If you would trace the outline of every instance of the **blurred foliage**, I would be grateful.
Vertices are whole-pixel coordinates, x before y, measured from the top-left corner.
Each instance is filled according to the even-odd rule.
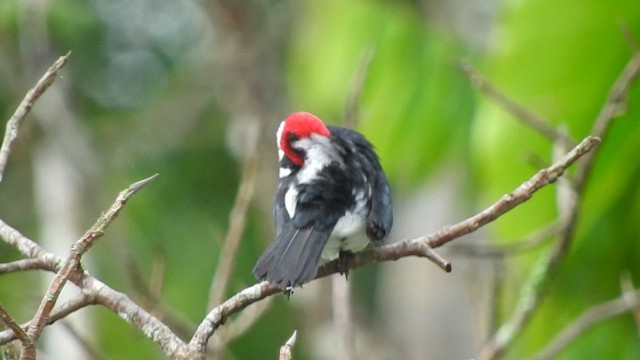
[[[625,30],[637,40],[640,33],[640,10],[634,1],[621,1],[614,4],[606,1],[555,2],[542,0],[525,2],[503,8],[493,42],[483,61],[483,72],[506,93],[547,118],[554,124],[566,126],[573,138],[580,139],[589,133],[613,83],[630,57],[630,45],[624,35]],[[619,279],[622,272],[631,272],[637,283],[640,268],[637,248],[638,228],[633,218],[639,216],[635,205],[638,201],[638,168],[637,155],[640,151],[640,127],[637,119],[640,108],[640,93],[636,85],[629,97],[629,107],[627,113],[614,121],[610,132],[604,140],[586,189],[573,249],[568,259],[562,266],[548,298],[508,358],[518,359],[540,347],[578,314],[594,304],[620,295]],[[551,157],[551,145],[549,141],[516,121],[489,100],[479,102],[473,125],[473,147],[474,165],[478,175],[481,199],[486,202],[513,188],[536,170],[524,160],[530,153],[548,162]],[[640,353],[640,347],[632,334],[636,327],[631,318],[609,322],[596,330],[588,332],[558,358],[565,359],[606,357],[620,359],[635,359]],[[556,218],[555,192],[547,188],[514,213],[503,218],[492,227],[499,239],[511,239],[523,236]],[[520,258],[514,265],[527,269],[533,264]]]
[[[454,60],[463,55],[461,44],[447,35],[425,25],[424,20],[413,8],[395,5],[384,5],[374,2],[357,1],[353,2],[328,1],[309,3],[304,16],[296,20],[307,27],[306,31],[295,33],[292,65],[293,99],[303,108],[312,108],[329,119],[340,119],[350,84],[365,49],[372,49],[374,57],[368,73],[361,103],[362,109],[361,129],[376,147],[386,171],[398,184],[398,189],[408,189],[422,182],[442,158],[465,148],[471,112],[471,94],[465,80],[453,70]],[[330,16],[331,26],[325,26]],[[352,29],[360,29],[355,34]]]
[[[422,1],[298,1],[291,12],[278,15],[293,17],[288,51],[282,57],[292,110],[306,109],[333,123],[340,123],[352,80],[364,51],[371,48],[374,54],[362,94],[359,127],[376,146],[399,198],[410,195],[444,167],[460,167],[467,176],[464,192],[471,194],[461,208],[481,209],[531,176],[538,169],[527,161],[532,155],[550,163],[552,143],[505,113],[499,106],[473,91],[453,65],[461,58],[468,58],[505,93],[559,125],[564,124],[576,140],[586,135],[630,53],[622,28],[640,40],[640,8],[634,0],[610,2],[604,0],[566,1],[536,0],[500,3],[493,23],[484,24],[492,30],[486,44],[472,43],[464,32],[436,21]],[[95,148],[101,181],[90,187],[83,224],[86,228],[124,186],[158,171],[161,176],[133,199],[91,255],[90,270],[115,288],[137,299],[127,265],[134,261],[148,280],[154,263],[162,256],[166,277],[161,301],[195,324],[206,313],[208,293],[237,186],[240,166],[225,144],[228,126],[223,101],[213,95],[211,62],[227,44],[216,38],[212,10],[197,1],[107,1],[57,0],[45,12],[51,50],[49,61],[70,49],[74,53],[62,76],[70,80],[70,101]],[[619,275],[628,270],[639,284],[640,251],[637,245],[639,231],[640,133],[640,90],[637,85],[631,93],[628,112],[614,123],[602,147],[586,190],[575,244],[548,297],[507,358],[518,359],[535,351],[585,308],[619,295]],[[43,137],[36,125],[27,122],[16,145],[0,191],[0,217],[33,239],[38,239],[38,215],[33,205],[31,146]],[[0,114],[7,120],[37,74],[26,74],[20,49],[23,34],[20,0],[1,0],[0,13],[0,76]],[[634,359],[640,357],[634,321],[628,315],[599,325],[562,353],[561,359],[590,358]],[[280,298],[248,333],[231,344],[228,351],[237,359],[251,358],[255,354],[276,354],[278,347],[303,320],[290,316],[291,305]],[[161,358],[158,348],[110,311],[94,310],[98,348],[113,359]],[[549,187],[490,227],[490,237],[501,243],[522,237],[556,218],[554,187]],[[264,245],[268,211],[252,209],[229,292],[254,282],[250,269]],[[0,276],[0,299],[21,321],[34,313],[40,294],[22,284],[38,280],[34,273]],[[509,282],[502,317],[509,316],[520,285],[542,252],[536,251],[509,261]],[[19,258],[18,252],[0,242],[0,262]],[[304,347],[296,350],[296,359],[311,358]],[[367,306],[376,306],[369,296]]]

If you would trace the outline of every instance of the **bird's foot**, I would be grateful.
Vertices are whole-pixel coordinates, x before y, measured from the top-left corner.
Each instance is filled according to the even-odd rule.
[[[349,275],[349,262],[351,258],[353,258],[354,254],[350,251],[346,251],[340,250],[338,258],[338,269],[339,273],[345,275],[345,277],[348,281]]]
[[[287,287],[283,289],[283,295],[289,300],[291,295],[294,293],[294,288],[291,286],[287,286]]]

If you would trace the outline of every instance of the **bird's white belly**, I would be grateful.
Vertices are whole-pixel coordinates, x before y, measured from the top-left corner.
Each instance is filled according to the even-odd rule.
[[[338,258],[340,251],[349,251],[353,253],[362,251],[369,243],[368,239],[360,234],[352,236],[362,230],[364,226],[366,214],[364,203],[360,202],[353,211],[350,211],[340,218],[335,227],[321,255],[322,260],[330,261]]]
[[[320,263],[323,263],[337,259],[339,256],[340,251],[349,251],[353,253],[359,252],[363,250],[369,243],[368,239],[365,236],[359,235],[344,239],[332,236],[331,236],[329,240],[325,246],[321,255],[321,259]]]

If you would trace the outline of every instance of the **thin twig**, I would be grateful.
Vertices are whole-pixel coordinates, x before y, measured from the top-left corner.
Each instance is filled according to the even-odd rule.
[[[621,274],[620,279],[620,283],[623,296],[629,304],[640,301],[640,297],[638,293],[634,292],[634,284],[631,275],[628,271]],[[636,306],[631,308],[631,312],[635,321],[637,334],[640,336],[640,306]]]
[[[69,279],[83,291],[82,297],[76,298],[64,303],[52,311],[47,325],[67,316],[76,311],[89,305],[99,304],[115,313],[141,332],[160,347],[168,357],[188,359],[189,354],[186,344],[169,329],[165,324],[134,302],[126,295],[111,288],[99,280],[91,276],[81,268],[77,267],[72,270]],[[0,235],[9,243],[21,249],[26,249],[33,254],[37,254],[54,269],[60,269],[64,261],[60,258],[43,250],[32,240],[24,236],[9,226],[0,222]],[[11,330],[0,331],[0,345],[16,339],[15,335]],[[23,325],[23,327],[29,327],[31,322]],[[273,289],[277,292],[277,288]]]
[[[427,258],[447,273],[452,271],[452,266],[450,262],[444,258],[439,254],[426,242],[422,244],[420,256]]]
[[[105,229],[116,217],[129,199],[157,176],[157,173],[155,175],[137,182],[131,185],[120,193],[108,211],[101,216],[94,224],[72,247],[69,255],[49,286],[35,315],[31,323],[27,332],[33,343],[37,341],[49,319],[49,316],[56,302],[61,291],[73,270],[79,267],[80,259],[104,233]],[[23,347],[23,353],[20,359],[30,359],[32,355],[35,358],[32,350],[26,351],[27,349]]]
[[[188,354],[204,354],[209,338],[222,323],[231,315],[240,311],[253,303],[282,291],[278,286],[264,282],[255,285],[241,291],[210,311],[198,327],[187,347],[164,324],[133,302],[125,295],[110,288],[98,280],[83,273],[77,268],[72,268],[74,275],[71,279],[85,292],[94,297],[94,301],[115,312],[141,331],[163,349],[168,356],[184,357]],[[513,193],[506,195],[499,201],[482,212],[459,223],[441,230],[431,235],[386,245],[374,250],[357,254],[348,261],[346,265],[351,268],[381,261],[394,260],[406,256],[424,256],[424,242],[431,248],[439,247],[492,221],[531,197],[535,191],[558,179],[566,169],[581,156],[592,149],[598,142],[597,138],[589,137],[552,166],[542,170],[520,186]],[[15,245],[24,248],[30,249],[29,253],[47,255],[38,246],[34,252],[32,247],[37,245],[27,238],[16,232],[7,225],[5,229]],[[344,270],[335,262],[330,262],[319,270],[318,278]],[[90,231],[86,237],[89,244],[93,244],[95,234]],[[143,182],[132,185],[129,189],[138,190]],[[109,212],[104,216],[112,217],[113,213]],[[96,223],[104,224],[103,220]]]
[[[35,103],[40,97],[49,87],[55,79],[57,74],[66,63],[71,53],[69,51],[66,55],[62,56],[49,68],[32,89],[28,91],[12,116],[7,123],[3,141],[0,147],[0,182],[2,181],[4,173],[10,155],[12,142],[17,138],[20,125]]]
[[[489,360],[494,359],[508,347],[530,319],[548,288],[553,274],[566,255],[574,235],[577,223],[581,197],[597,151],[593,151],[586,154],[577,167],[573,187],[572,200],[575,204],[569,209],[563,209],[568,212],[563,215],[565,225],[553,247],[547,255],[543,257],[527,282],[523,287],[516,307],[511,316],[485,345],[478,356],[478,360]],[[592,136],[605,136],[613,119],[620,114],[626,104],[626,96],[634,80],[640,71],[640,53],[635,53],[631,58],[610,90],[609,95],[594,123],[592,130]]]
[[[279,360],[292,360],[292,349],[295,344],[297,336],[297,330],[296,330],[283,346],[280,349],[279,356]]]
[[[165,284],[166,261],[165,260],[166,257],[164,252],[161,247],[157,247],[153,261],[152,271],[150,278],[148,287],[149,293],[153,298],[160,299],[162,295]]]
[[[4,221],[0,219],[0,237],[4,242],[15,247],[24,255],[30,258],[37,258],[57,268],[61,267],[64,259],[56,255],[46,251],[35,242],[22,234],[17,230],[4,222]]]
[[[242,178],[238,188],[234,204],[229,216],[229,228],[226,235],[222,249],[218,258],[218,262],[209,291],[209,296],[208,309],[219,304],[223,300],[232,274],[238,248],[246,227],[246,221],[253,194],[258,173],[259,157],[257,150],[257,144],[254,143],[251,147],[253,149],[252,153],[247,159],[244,165]],[[255,126],[260,127],[257,123]],[[253,139],[257,139],[256,135]],[[257,128],[255,131],[259,132]]]
[[[85,276],[80,282],[84,291],[95,296],[95,303],[103,306],[119,316],[160,347],[167,357],[174,359],[189,359],[186,344],[169,329],[167,325],[162,322],[130,299],[126,294],[115,290],[109,287],[101,281],[93,277]]]
[[[472,85],[481,91],[520,121],[524,123],[537,131],[552,140],[560,139],[570,146],[575,146],[576,142],[566,134],[558,131],[552,126],[548,120],[541,115],[532,111],[521,104],[510,98],[500,91],[483,76],[478,72],[467,62],[461,61],[457,65],[458,70],[468,78]]]
[[[130,281],[135,295],[141,299],[141,307],[150,308],[150,313],[168,326],[180,337],[189,337],[195,331],[196,325],[189,320],[182,314],[174,309],[170,308],[160,297],[161,293],[159,289],[161,281],[156,279],[157,283],[155,286],[153,280],[147,282],[142,275],[142,271],[132,256],[127,263],[127,267]],[[157,268],[164,268],[164,263],[163,256],[160,255],[155,258],[154,264],[155,264],[153,273],[161,273],[164,271]]]
[[[47,325],[52,324],[59,320],[68,316],[74,312],[91,305],[96,304],[95,297],[87,295],[81,295],[79,296],[68,300],[57,307],[52,312]],[[3,331],[0,331],[0,345],[3,345],[9,342],[17,339],[16,334],[10,330]],[[29,328],[30,322],[21,325],[22,328]]]
[[[12,331],[22,344],[22,347],[33,348],[34,345],[30,338],[25,331],[13,318],[4,308],[0,303],[0,320]]]
[[[626,22],[622,22],[620,23],[619,24],[620,30],[627,44],[627,45],[632,52],[638,52],[640,49],[638,45],[638,42],[633,33]]]
[[[369,71],[372,62],[374,57],[375,51],[373,47],[368,47],[363,50],[357,67],[349,88],[349,92],[345,104],[344,116],[343,117],[344,126],[353,129],[357,128],[359,117],[360,102],[362,93]]]
[[[628,312],[640,306],[640,290],[635,290],[628,294],[624,294],[616,299],[591,307],[584,312],[575,320],[567,326],[546,346],[538,353],[528,360],[542,360],[553,359],[561,350],[565,348],[580,335],[587,330],[598,323],[611,318]]]
[[[227,318],[231,315],[240,311],[248,306],[269,296],[282,292],[282,289],[276,285],[264,281],[242,290],[211,310],[205,317],[199,325],[188,345],[190,353],[204,353],[207,347],[208,340],[220,325],[226,322]]]
[[[39,258],[35,258],[33,259],[23,259],[14,261],[7,263],[0,264],[0,275],[8,273],[25,271],[32,270],[44,270],[53,272],[57,272],[57,269],[50,263]]]
[[[273,297],[268,297],[252,306],[247,308],[237,315],[233,320],[228,322],[214,334],[213,343],[213,352],[218,351],[227,344],[247,332],[262,316],[271,305]]]

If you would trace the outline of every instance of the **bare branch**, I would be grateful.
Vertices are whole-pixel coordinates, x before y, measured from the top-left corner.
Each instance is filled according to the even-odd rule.
[[[17,324],[15,320],[11,316],[4,308],[0,303],[0,319],[15,335],[20,341],[23,347],[28,348],[33,348],[34,345],[30,338],[21,326]]]
[[[230,213],[229,226],[224,242],[222,250],[218,259],[218,265],[215,271],[209,292],[209,308],[219,304],[224,298],[233,269],[235,262],[237,250],[245,230],[247,217],[250,204],[253,197],[258,170],[259,160],[256,143],[250,148],[254,149],[244,164],[242,179],[238,188],[234,204]]]
[[[571,164],[590,151],[599,143],[599,139],[589,136],[558,161],[549,167],[541,170],[511,193],[503,196],[500,200],[481,212],[456,224],[444,228],[430,235],[409,240],[405,240],[383,246],[371,251],[354,254],[347,263],[349,268],[360,266],[374,262],[394,260],[407,256],[424,256],[423,249],[425,243],[432,248],[437,248],[455,239],[472,232],[496,219],[515,207],[531,198],[533,194],[541,188],[556,181]],[[338,261],[331,261],[318,270],[318,278],[339,271]]]
[[[98,279],[87,276],[80,283],[83,290],[95,296],[96,303],[108,308],[141,332],[160,347],[169,358],[187,358],[187,349],[185,345],[166,325],[134,302],[125,294],[117,291],[109,287]]]
[[[598,323],[616,316],[629,312],[640,305],[640,289],[598,305],[593,306],[580,315],[579,317],[566,327],[546,346],[537,354],[531,357],[529,360],[542,360],[553,359],[561,350],[565,348],[582,333]]]
[[[452,272],[452,267],[451,263],[436,252],[431,247],[428,243],[424,242],[421,247],[421,253],[419,256],[427,258],[439,267],[446,272]]]
[[[29,90],[6,125],[5,135],[0,149],[0,182],[2,181],[4,172],[11,150],[11,145],[18,135],[18,130],[22,122],[40,96],[48,89],[55,79],[57,74],[66,63],[71,53],[70,51],[65,55],[60,57],[45,73],[31,90]]]
[[[621,274],[620,279],[620,283],[623,296],[631,307],[631,311],[635,321],[636,325],[636,329],[639,336],[640,336],[640,306],[633,307],[631,304],[640,301],[640,297],[638,293],[634,291],[634,287],[631,275],[628,271]]]
[[[199,325],[188,345],[191,353],[204,353],[206,349],[208,340],[219,326],[224,323],[229,316],[240,311],[250,305],[271,295],[282,292],[282,289],[276,285],[264,281],[244,289],[210,311]]]
[[[485,345],[478,356],[479,360],[490,360],[496,358],[509,345],[531,317],[547,290],[552,276],[565,256],[570,246],[576,228],[581,196],[597,150],[586,154],[578,165],[573,186],[572,203],[570,208],[562,206],[564,227],[553,247],[547,256],[543,257],[528,281],[522,289],[520,299],[513,313],[510,318]],[[614,117],[619,116],[626,106],[626,100],[627,94],[634,80],[640,71],[640,53],[635,53],[629,61],[611,89],[608,97],[594,123],[591,136],[600,139],[606,135]]]
[[[292,358],[292,349],[295,344],[297,336],[297,330],[295,330],[292,335],[287,341],[280,349],[279,356],[279,360],[291,360]]]
[[[210,311],[198,327],[187,347],[168,327],[136,304],[125,295],[110,288],[100,281],[81,272],[77,265],[77,261],[103,233],[105,227],[113,220],[128,198],[148,181],[142,181],[131,186],[120,194],[114,204],[74,246],[72,252],[59,273],[64,280],[73,272],[71,279],[87,294],[91,294],[93,303],[98,303],[112,310],[140,330],[163,349],[168,356],[179,358],[192,354],[204,354],[208,340],[218,327],[231,315],[240,311],[255,302],[282,291],[278,286],[264,282],[255,285],[241,291]],[[346,265],[351,268],[379,261],[394,260],[406,256],[425,256],[424,251],[425,245],[431,248],[439,247],[490,222],[531,197],[535,191],[557,179],[574,162],[581,156],[592,149],[599,142],[596,138],[588,137],[555,164],[539,172],[513,192],[482,212],[458,224],[448,227],[428,236],[387,245],[368,252],[356,254]],[[318,277],[326,276],[341,270],[333,261],[320,269]],[[18,238],[20,244],[31,244],[31,240],[11,233],[11,238]],[[42,328],[44,324],[35,325],[32,321],[30,328]],[[42,321],[47,316],[39,315],[33,318]],[[50,293],[55,300],[55,290]]]
[[[57,268],[49,262],[45,261],[40,258],[33,259],[23,259],[14,261],[8,263],[0,264],[0,275],[8,273],[25,271],[30,270],[44,270],[53,272],[57,272]]]
[[[341,264],[336,261],[329,262],[320,268],[316,278],[324,277],[344,270],[344,265],[350,269],[377,262],[395,260],[403,257],[412,256],[424,257],[424,247],[434,248],[439,247],[453,240],[476,230],[480,227],[489,223],[530,198],[536,191],[545,186],[556,181],[568,167],[586,153],[590,151],[599,143],[599,139],[592,137],[587,137],[557,162],[547,168],[541,170],[511,193],[506,195],[501,199],[483,211],[459,223],[442,229],[430,235],[389,244],[370,251],[357,253]],[[216,330],[230,315],[238,312],[255,302],[282,291],[278,286],[267,282],[261,282],[241,291],[210,311],[200,324],[189,344],[190,352],[204,352],[208,339]]]
[[[94,296],[82,295],[81,296],[71,299],[63,303],[52,312],[47,325],[52,324],[57,321],[68,316],[74,312],[87,306],[96,304]],[[10,341],[16,340],[17,338],[14,332],[10,330],[6,330],[4,331],[0,331],[0,345],[4,345]],[[30,323],[26,323],[21,326],[23,328],[28,328]]]
[[[638,44],[638,42],[633,33],[626,22],[622,22],[620,23],[619,24],[620,30],[629,48],[634,53],[639,51],[640,50]]]
[[[131,259],[127,264],[128,271],[136,297],[141,297],[141,307],[146,307],[150,308],[149,312],[172,329],[179,337],[183,338],[191,336],[195,330],[196,325],[179,312],[169,307],[161,298],[162,279],[158,279],[154,280],[154,277],[160,278],[164,275],[157,275],[164,272],[164,263],[163,256],[155,256],[154,265],[151,278],[149,285],[142,275],[141,271],[137,264]]]
[[[241,312],[231,321],[226,323],[224,327],[222,327],[215,332],[213,340],[213,351],[217,351],[224,345],[237,338],[249,330],[254,323],[264,314],[271,304],[272,297],[268,297],[252,306],[245,309]]]
[[[63,264],[63,258],[48,252],[43,249],[36,243],[22,234],[18,231],[0,219],[0,236],[7,244],[15,246],[21,253],[30,258],[38,258],[48,263],[57,269]]]
[[[69,255],[49,286],[35,315],[30,325],[27,333],[33,342],[37,342],[38,339],[49,320],[49,316],[56,302],[61,291],[73,270],[79,267],[80,259],[103,234],[105,229],[115,218],[131,196],[138,192],[145,185],[157,176],[157,174],[137,182],[131,185],[120,193],[108,211],[101,216],[94,224],[72,247]],[[32,352],[23,347],[22,359],[29,359]]]

